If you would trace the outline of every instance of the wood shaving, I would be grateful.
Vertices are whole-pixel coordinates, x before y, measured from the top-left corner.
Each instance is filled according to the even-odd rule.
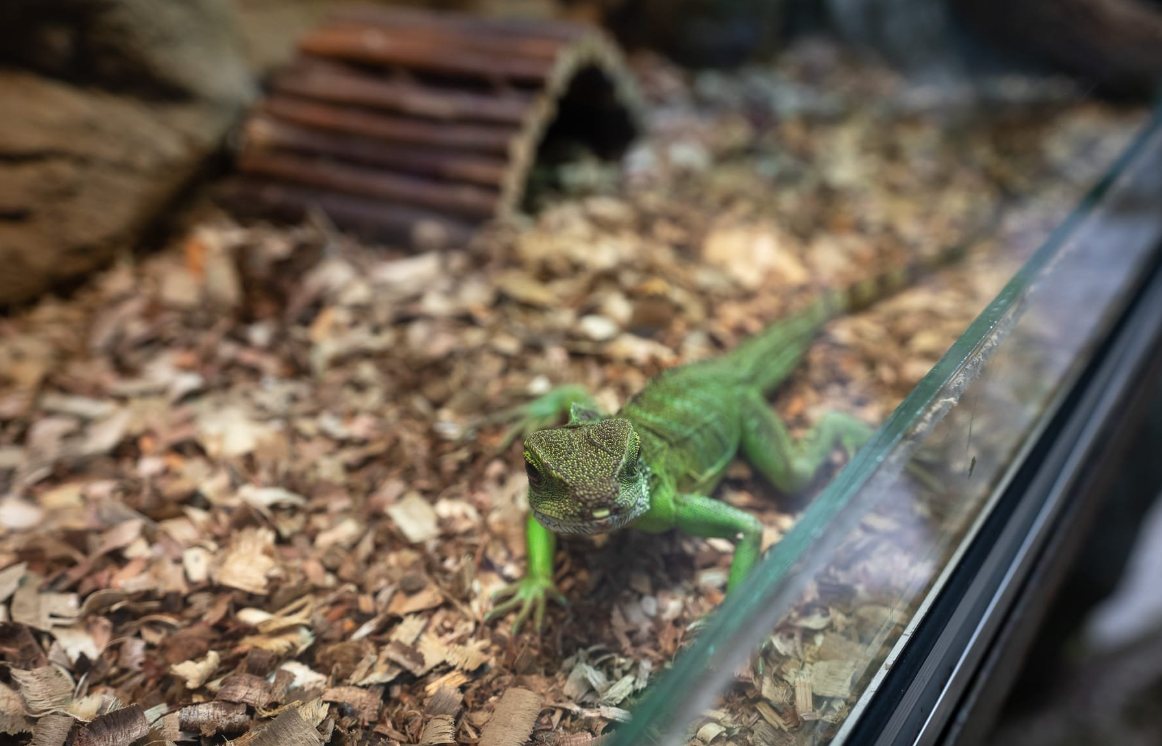
[[[26,576],[22,584],[13,595],[10,612],[13,621],[44,631],[51,631],[55,625],[69,624],[79,611],[79,601],[76,594],[47,592],[38,591],[39,579],[32,576]]]
[[[432,717],[425,726],[419,742],[420,746],[433,746],[439,744],[452,744],[456,743],[455,735],[456,725],[453,717],[448,714],[437,714]]]
[[[219,584],[257,594],[265,594],[268,589],[268,574],[277,564],[271,555],[274,539],[274,532],[267,529],[254,528],[245,530],[236,535],[215,574],[215,579]]]
[[[246,673],[236,673],[224,678],[215,699],[231,702],[242,703],[258,708],[264,707],[269,700],[271,693],[271,683],[264,677]]]
[[[812,720],[817,718],[813,700],[812,680],[808,672],[796,672],[794,682],[795,697],[794,702],[796,713],[801,720]]]
[[[25,575],[27,564],[22,562],[6,568],[0,572],[0,603],[7,602],[10,597],[15,593],[19,586],[22,579]]]
[[[199,660],[190,660],[175,664],[170,668],[174,674],[185,679],[185,686],[190,689],[197,689],[202,687],[217,670],[220,664],[220,655],[215,651],[209,651],[205,657]]]
[[[140,706],[133,705],[120,709],[114,710],[98,717],[91,722],[79,728],[74,743],[78,746],[127,746],[150,733],[149,725]]]
[[[200,734],[204,736],[212,736],[220,733],[225,734],[243,733],[250,727],[250,718],[245,704],[217,701],[186,706],[179,711],[179,730]]]
[[[23,733],[32,732],[34,727],[34,721],[25,714],[25,702],[16,691],[0,682],[0,733],[12,735]]]
[[[382,691],[378,688],[367,689],[351,686],[333,687],[325,690],[321,696],[323,702],[343,703],[351,707],[356,713],[361,723],[365,725],[377,721],[382,698]]]
[[[479,742],[480,746],[520,746],[527,741],[532,731],[540,710],[542,700],[539,695],[526,689],[515,687],[505,691],[498,703],[494,713],[482,730]]]
[[[63,746],[76,722],[74,718],[68,715],[60,714],[56,715],[47,715],[37,720],[33,734],[33,738],[30,746]]]
[[[404,496],[400,502],[387,508],[387,512],[406,539],[412,543],[419,543],[436,538],[439,534],[438,517],[432,506],[417,493],[413,492]]]
[[[306,721],[298,711],[292,708],[284,711],[259,729],[247,733],[233,742],[238,746],[321,746],[324,742],[316,729]]]
[[[812,684],[813,694],[822,697],[837,697],[846,699],[850,695],[854,677],[859,667],[859,659],[848,659],[844,660],[836,660],[820,661],[810,665],[810,674]]]
[[[13,669],[11,673],[13,681],[17,684],[17,689],[25,704],[26,713],[34,717],[65,709],[73,700],[74,685],[70,678],[58,668],[50,665],[28,671]]]
[[[430,715],[442,715],[453,716],[459,713],[463,700],[463,695],[457,690],[442,685],[431,698],[425,708],[425,712]]]

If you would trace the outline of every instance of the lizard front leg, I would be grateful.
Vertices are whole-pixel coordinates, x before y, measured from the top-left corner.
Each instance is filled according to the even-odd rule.
[[[744,395],[742,403],[743,414],[741,449],[747,461],[757,469],[777,488],[788,493],[798,493],[811,482],[829,457],[834,446],[838,443],[850,454],[867,441],[873,431],[871,427],[849,414],[837,411],[827,412],[803,439],[793,440],[783,423],[758,391]]]
[[[736,546],[730,569],[727,586],[728,593],[734,589],[747,575],[760,555],[763,526],[756,517],[744,511],[712,498],[698,495],[679,494],[674,499],[674,527],[687,534],[705,538],[724,538],[734,541]]]
[[[501,589],[493,595],[493,601],[499,601],[484,618],[485,624],[504,615],[513,609],[519,607],[512,629],[515,635],[532,612],[535,626],[538,631],[543,627],[546,604],[546,595],[550,595],[562,605],[566,605],[566,599],[555,586],[552,579],[554,557],[556,545],[556,536],[529,515],[526,528],[527,552],[527,570],[524,578]]]

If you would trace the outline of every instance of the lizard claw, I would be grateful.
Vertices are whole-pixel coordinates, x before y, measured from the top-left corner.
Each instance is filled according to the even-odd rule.
[[[519,607],[512,628],[512,634],[517,634],[529,616],[533,616],[535,630],[539,632],[543,626],[546,607],[546,595],[550,596],[564,607],[568,605],[566,598],[554,585],[551,578],[530,577],[508,585],[494,593],[492,597],[494,601],[500,601],[484,616],[484,622],[488,623]]]

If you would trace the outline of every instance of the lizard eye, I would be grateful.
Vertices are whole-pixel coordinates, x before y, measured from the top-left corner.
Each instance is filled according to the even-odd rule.
[[[541,481],[541,474],[535,465],[528,461],[525,462],[526,473],[530,486],[537,487]]]

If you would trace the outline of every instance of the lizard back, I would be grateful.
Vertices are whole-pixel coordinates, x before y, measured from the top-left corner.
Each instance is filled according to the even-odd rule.
[[[674,488],[680,492],[701,492],[710,490],[717,482],[737,452],[741,436],[739,390],[721,377],[717,359],[669,369],[655,377],[619,411],[618,415],[629,420],[642,440],[643,457],[655,475],[676,475]]]

